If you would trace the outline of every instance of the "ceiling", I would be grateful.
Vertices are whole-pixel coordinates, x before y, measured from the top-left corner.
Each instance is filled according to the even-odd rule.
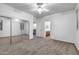
[[[23,11],[29,13],[38,18],[39,18],[49,15],[56,13],[62,12],[69,11],[74,9],[76,5],[76,3],[44,3],[46,4],[45,8],[49,10],[48,12],[44,12],[41,14],[38,13],[34,11],[31,11],[34,9],[34,5],[33,7],[34,3],[4,3],[15,8]]]

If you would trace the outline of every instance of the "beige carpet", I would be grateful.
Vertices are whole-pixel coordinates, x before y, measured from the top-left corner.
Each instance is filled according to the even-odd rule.
[[[9,39],[10,38],[3,38],[1,39],[0,37],[0,54],[3,55],[77,55],[78,53],[78,52],[74,46],[73,44],[63,42],[51,39],[39,38],[35,37],[34,39],[30,40],[28,40],[28,36],[15,36],[17,37],[12,37],[13,44],[11,45],[10,46]],[[4,44],[2,44],[3,41]]]

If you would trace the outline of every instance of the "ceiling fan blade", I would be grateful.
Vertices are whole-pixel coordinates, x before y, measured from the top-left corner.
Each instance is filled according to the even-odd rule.
[[[50,11],[44,8],[43,11],[49,12],[47,11]]]

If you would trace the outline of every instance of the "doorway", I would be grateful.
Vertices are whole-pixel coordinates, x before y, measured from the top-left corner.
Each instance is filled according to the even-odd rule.
[[[50,35],[51,29],[51,22],[49,21],[45,21],[44,24],[44,37],[46,38],[50,38],[50,37],[51,33]]]
[[[33,35],[35,38],[36,34],[36,23],[34,21],[33,26]]]

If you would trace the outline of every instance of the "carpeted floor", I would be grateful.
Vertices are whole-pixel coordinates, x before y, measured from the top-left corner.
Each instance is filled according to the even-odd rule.
[[[5,39],[7,38],[3,38],[1,39],[0,37],[0,54],[3,55],[77,55],[78,53],[78,52],[74,46],[73,44],[68,43],[64,42],[51,39],[39,38],[35,37],[34,39],[30,40],[28,40],[28,36],[21,36],[23,37],[19,36],[15,36],[17,37],[12,37],[12,41],[13,41],[12,45],[10,45],[9,40],[9,38]],[[4,44],[5,45],[2,44],[3,42]]]

